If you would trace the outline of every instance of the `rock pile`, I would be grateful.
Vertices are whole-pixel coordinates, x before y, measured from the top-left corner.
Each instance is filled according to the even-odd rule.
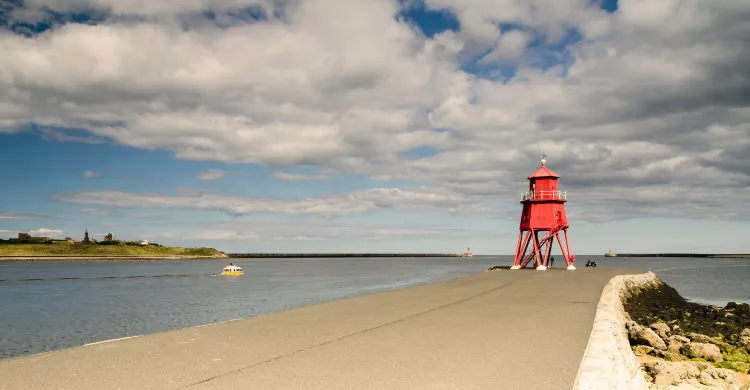
[[[657,287],[639,292],[626,300],[625,305],[627,312],[626,332],[635,355],[639,357],[646,379],[652,383],[651,389],[699,389],[750,390],[750,305],[730,302],[725,308],[702,305],[687,301],[666,284],[660,283]]]

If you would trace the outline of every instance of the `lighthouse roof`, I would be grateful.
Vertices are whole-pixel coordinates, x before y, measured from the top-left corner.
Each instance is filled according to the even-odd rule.
[[[560,175],[546,167],[544,163],[540,168],[533,173],[527,177],[527,179],[538,178],[549,177],[560,178]]]

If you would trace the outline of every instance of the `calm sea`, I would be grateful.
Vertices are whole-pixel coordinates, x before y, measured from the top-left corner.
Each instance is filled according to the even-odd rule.
[[[477,273],[493,265],[511,265],[511,256],[478,256],[471,258],[438,258],[316,259],[230,260],[244,268],[245,275],[237,278],[217,277],[225,261],[207,260],[96,263],[28,262],[0,262],[0,359],[58,349],[111,339],[195,326],[282,310],[331,300],[445,280]],[[593,257],[600,267],[618,267],[651,270],[689,299],[722,305],[729,301],[750,302],[750,260],[732,259],[637,258],[627,260]],[[577,263],[583,265],[589,257],[579,255]]]

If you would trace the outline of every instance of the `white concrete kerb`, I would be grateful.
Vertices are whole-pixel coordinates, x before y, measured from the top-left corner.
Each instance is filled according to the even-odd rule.
[[[620,275],[612,278],[603,290],[598,306],[591,335],[581,363],[573,390],[646,390],[649,386],[641,371],[640,366],[630,347],[625,328],[626,322],[626,315],[623,304],[623,300],[631,291],[659,283],[659,280],[653,272],[643,274],[629,275]]]

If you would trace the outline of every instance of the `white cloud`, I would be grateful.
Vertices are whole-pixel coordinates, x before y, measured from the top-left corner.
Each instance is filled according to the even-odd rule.
[[[284,4],[285,0],[191,0],[169,1],[129,0],[25,0],[26,6],[33,10],[48,8],[59,12],[82,11],[92,10],[109,11],[116,14],[133,14],[149,16],[165,16],[192,13],[211,10],[216,12],[227,11],[249,6],[258,6],[268,11],[273,11],[276,6]]]
[[[351,239],[370,241],[374,241],[429,238],[454,238],[485,237],[488,233],[462,228],[445,228],[427,227],[415,225],[402,225],[376,226],[363,223],[352,223],[293,221],[253,221],[233,220],[216,224],[209,230],[186,234],[184,238],[191,239],[218,240],[235,240],[245,242],[290,241],[309,241]],[[492,235],[497,236],[493,231]]]
[[[189,235],[185,238],[191,239],[212,240],[244,239],[243,240],[259,237],[257,234],[253,233],[246,234],[240,233],[233,231],[214,231],[206,231]]]
[[[290,173],[280,172],[273,172],[272,177],[282,180],[287,181],[293,181],[324,180],[328,179],[328,176],[323,174],[311,175]]]
[[[222,211],[232,215],[240,215],[258,213],[272,213],[298,215],[340,216],[364,213],[384,209],[404,211],[425,211],[438,210],[455,214],[467,214],[487,212],[490,208],[476,198],[447,190],[420,187],[407,189],[391,188],[379,188],[362,191],[358,191],[343,195],[331,195],[317,198],[299,199],[289,199],[226,195],[191,191],[181,196],[173,196],[149,193],[130,193],[118,191],[84,191],[58,197],[63,202],[92,205],[138,208],[165,208]]]
[[[0,212],[0,220],[13,220],[32,219],[45,218],[47,217],[43,216],[32,214],[25,213],[7,212]]]
[[[53,140],[63,142],[77,142],[93,144],[97,144],[104,143],[104,141],[100,139],[91,137],[79,136],[72,135],[61,131],[49,129],[43,129],[42,132],[43,133],[42,138],[48,140]]]
[[[215,169],[211,169],[209,170],[203,171],[198,173],[196,177],[200,180],[208,181],[220,179],[228,174],[228,172],[221,170]]]
[[[99,177],[101,175],[97,172],[93,171],[84,171],[82,174],[84,177],[89,178]]]
[[[570,210],[582,219],[595,220],[641,215],[747,218],[748,212],[736,208],[750,182],[750,54],[745,44],[750,38],[750,5],[740,2],[620,0],[620,10],[609,15],[587,0],[484,1],[426,0],[430,8],[455,11],[462,28],[457,34],[447,32],[428,39],[396,18],[397,2],[315,0],[283,4],[283,18],[249,24],[230,23],[219,28],[191,20],[186,29],[168,20],[168,15],[195,13],[208,7],[224,10],[256,2],[90,0],[75,2],[36,0],[55,9],[97,4],[114,12],[147,15],[144,21],[108,22],[98,26],[68,24],[31,38],[0,32],[0,112],[0,129],[15,129],[29,121],[57,127],[79,127],[96,137],[139,148],[170,150],[182,159],[262,164],[272,168],[313,165],[327,174],[361,174],[373,179],[413,180],[448,198],[445,208],[452,211],[487,200],[513,204],[525,186],[525,176],[537,167],[539,150],[546,149],[551,167],[563,175],[561,184],[571,192]],[[145,204],[150,206],[224,210],[231,213],[270,212],[293,214],[343,215],[393,207],[397,200],[417,209],[425,193],[376,190],[310,200],[273,200],[204,194],[196,198],[105,192],[86,193],[97,204]],[[461,71],[459,60],[488,51],[488,59],[510,59],[520,64],[513,77],[481,78]],[[569,29],[578,29],[584,40],[561,51],[549,51],[546,45],[560,43]],[[436,154],[421,158],[405,158],[403,153],[418,147],[433,149]],[[497,24],[521,25],[524,31],[500,33]],[[563,64],[545,70],[549,58],[556,58]],[[275,177],[285,180],[302,178],[280,172]],[[435,201],[428,206],[436,211],[445,205]],[[527,48],[532,37],[541,43]],[[268,1],[266,7],[282,6]]]
[[[484,62],[488,61],[499,60],[518,59],[523,55],[530,38],[528,34],[522,31],[516,30],[512,30],[505,33],[500,37],[499,42],[493,50],[482,59]]]
[[[107,210],[98,209],[92,208],[88,208],[84,209],[81,209],[80,211],[87,214],[94,215],[109,215],[109,211]]]
[[[40,229],[33,230],[29,230],[28,233],[32,236],[38,236],[51,237],[49,238],[56,237],[60,237],[63,232],[62,230],[53,229],[45,228],[38,228]]]

